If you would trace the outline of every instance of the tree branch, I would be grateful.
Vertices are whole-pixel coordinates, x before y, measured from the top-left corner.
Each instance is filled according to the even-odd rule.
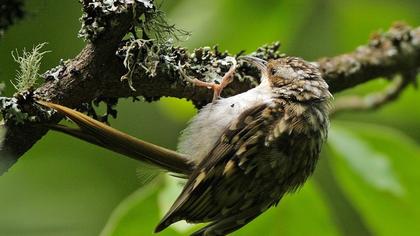
[[[221,75],[230,68],[225,59],[228,53],[219,51],[216,47],[212,48],[206,47],[196,49],[190,54],[186,49],[173,46],[171,42],[158,40],[132,39],[121,42],[122,38],[130,31],[137,22],[137,17],[147,13],[148,7],[138,5],[144,1],[132,1],[137,4],[124,5],[119,11],[106,12],[108,8],[101,8],[101,13],[107,12],[102,20],[98,20],[96,9],[89,5],[94,1],[84,0],[84,25],[96,20],[100,23],[104,23],[100,31],[89,26],[98,24],[85,25],[82,32],[90,41],[77,57],[46,74],[47,82],[27,96],[18,96],[18,104],[22,111],[32,114],[39,114],[39,109],[33,106],[33,98],[51,101],[70,107],[79,107],[83,103],[90,102],[98,97],[107,98],[117,98],[142,96],[148,101],[156,100],[163,96],[168,96],[189,99],[199,106],[209,103],[212,92],[195,88],[184,80],[178,73],[180,64],[187,74],[203,80],[214,80],[216,74]],[[368,44],[357,48],[354,52],[330,58],[320,59],[318,63],[324,78],[328,83],[332,92],[336,93],[380,77],[386,77],[406,71],[413,71],[420,67],[420,27],[413,29],[403,24],[397,24],[385,33],[375,35]],[[28,123],[18,125],[10,118],[4,125],[7,129],[4,144],[0,151],[0,174],[7,170],[22,155],[46,133],[48,129]],[[256,69],[243,62],[239,64],[235,80],[224,92],[224,96],[240,93],[252,87],[258,80],[259,74]],[[264,45],[252,54],[264,59],[279,58],[278,44]],[[46,118],[41,122],[58,123],[62,117],[55,115]]]
[[[330,58],[326,58],[319,60],[320,67],[324,77],[330,86],[330,91],[334,93],[347,89],[380,77],[389,77],[398,73],[403,73],[407,71],[417,71],[420,67],[420,27],[412,28],[402,23],[397,23],[386,32],[381,34],[379,33],[374,34],[367,45],[359,46],[354,52]]]
[[[414,81],[416,74],[413,75],[406,75],[403,77],[398,76],[394,78],[392,82],[382,91],[369,94],[363,97],[359,96],[349,96],[341,97],[335,100],[333,108],[329,116],[333,116],[338,113],[348,111],[361,111],[372,110],[377,109],[397,99],[409,84]]]

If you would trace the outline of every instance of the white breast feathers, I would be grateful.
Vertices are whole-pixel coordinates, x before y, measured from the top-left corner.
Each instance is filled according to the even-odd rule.
[[[222,98],[212,103],[208,104],[200,110],[198,114],[190,120],[187,128],[182,131],[179,141],[178,147],[178,151],[191,156],[192,160],[198,163],[210,152],[216,142],[229,124],[240,116],[241,113],[250,108],[271,101],[271,89],[266,80],[263,80],[260,85],[243,93],[227,98]]]

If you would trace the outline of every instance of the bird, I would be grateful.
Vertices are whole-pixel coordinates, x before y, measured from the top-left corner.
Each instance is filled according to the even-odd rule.
[[[180,175],[187,180],[180,194],[171,207],[155,228],[156,234],[178,221],[184,220],[189,223],[209,223],[191,235],[196,236],[216,236],[229,234],[243,227],[271,207],[276,206],[284,195],[295,191],[300,188],[314,171],[323,144],[327,139],[332,96],[316,64],[304,60],[298,57],[286,56],[267,61],[253,56],[244,56],[240,58],[256,67],[261,73],[260,84],[245,92],[226,98],[221,98],[220,93],[233,79],[237,62],[231,58],[232,66],[222,79],[222,83],[210,83],[188,78],[186,79],[198,86],[208,87],[214,90],[213,101],[202,108],[181,134],[177,152],[142,141],[116,130],[81,113],[57,104],[41,101],[40,104],[54,109],[67,116],[80,127],[76,129],[54,124],[50,128],[66,133],[89,142],[146,162]]]

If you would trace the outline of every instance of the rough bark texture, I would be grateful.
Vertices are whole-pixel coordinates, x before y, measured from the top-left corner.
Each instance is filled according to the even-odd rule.
[[[33,97],[58,103],[70,107],[78,107],[83,103],[90,102],[98,97],[115,98],[143,96],[147,100],[153,101],[163,96],[167,96],[190,99],[198,106],[208,103],[211,96],[209,91],[193,87],[182,78],[179,73],[181,66],[186,73],[197,78],[207,80],[212,73],[223,74],[230,66],[223,61],[228,56],[232,56],[225,52],[220,52],[215,48],[202,47],[189,54],[186,49],[175,47],[169,43],[136,39],[121,41],[124,36],[132,29],[137,17],[148,11],[148,1],[132,1],[138,4],[121,5],[120,9],[110,11],[108,8],[102,8],[100,13],[105,13],[99,21],[98,9],[91,5],[95,1],[83,0],[85,13],[84,18],[84,33],[89,42],[76,58],[70,60],[47,75],[47,81],[32,94],[19,100],[21,111],[34,114]],[[333,94],[380,77],[388,77],[409,71],[417,73],[420,66],[420,27],[412,28],[403,24],[396,24],[389,31],[373,36],[367,45],[360,46],[353,52],[330,58],[323,58],[317,62]],[[47,129],[29,122],[17,124],[10,118],[3,126],[8,127],[3,146],[0,150],[0,175],[10,167],[46,133]],[[258,80],[258,70],[240,61],[235,81],[224,91],[227,96],[247,90]],[[253,55],[266,59],[279,58],[278,43],[260,47]],[[42,122],[57,123],[62,117],[53,115]],[[90,27],[95,20],[103,24],[99,31]],[[128,81],[132,81],[132,87],[136,90],[130,89]],[[120,80],[125,77],[127,81]],[[144,6],[139,2],[145,2]]]

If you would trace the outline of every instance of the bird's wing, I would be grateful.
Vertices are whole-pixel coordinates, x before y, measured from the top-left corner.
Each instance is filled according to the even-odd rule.
[[[38,101],[39,104],[54,109],[64,115],[77,124],[80,128],[72,128],[60,125],[47,125],[48,128],[62,132],[83,140],[105,148],[118,153],[125,155],[134,159],[148,163],[168,171],[186,176],[190,175],[195,166],[188,158],[179,153],[138,139],[115,129],[90,117],[70,108],[60,105],[48,102]]]
[[[238,119],[229,124],[212,150],[203,160],[194,171],[190,177],[182,192],[169,211],[156,228],[156,232],[158,232],[175,222],[184,219],[190,222],[205,222],[212,221],[229,211],[234,206],[238,208],[238,203],[245,207],[246,203],[252,205],[251,199],[247,203],[243,193],[252,185],[249,173],[254,172],[255,166],[252,158],[258,151],[260,145],[265,145],[265,138],[272,121],[269,119],[278,119],[281,114],[282,105],[278,103],[268,103],[253,107],[244,112]]]

